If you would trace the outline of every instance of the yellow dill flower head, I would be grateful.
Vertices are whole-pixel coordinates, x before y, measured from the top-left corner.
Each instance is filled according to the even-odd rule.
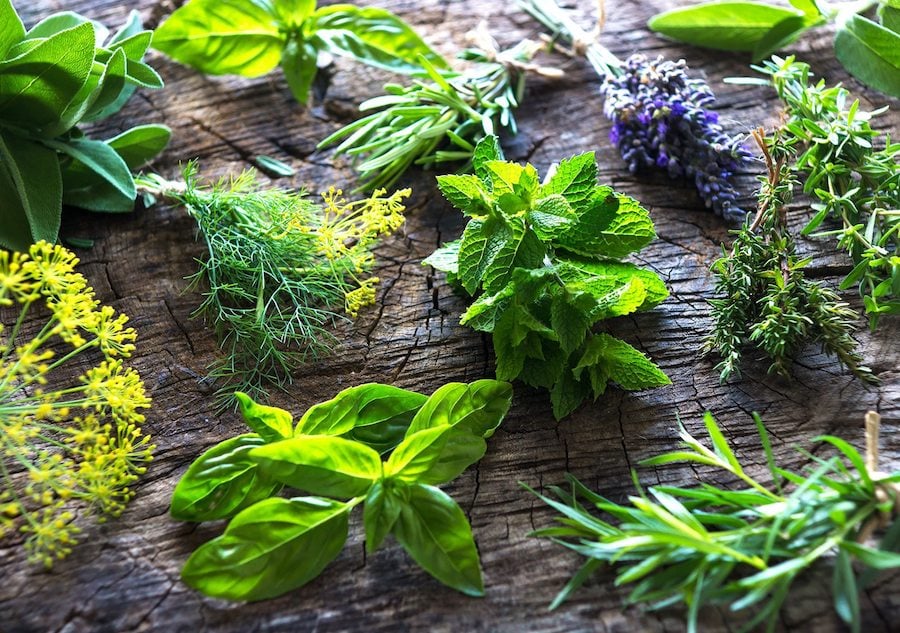
[[[0,306],[19,305],[21,310],[12,327],[0,328],[0,459],[5,463],[0,472],[0,536],[15,529],[26,534],[25,546],[29,560],[49,566],[69,553],[81,528],[75,524],[76,508],[79,521],[98,513],[117,515],[134,494],[129,487],[144,470],[154,448],[139,427],[150,402],[138,373],[122,363],[134,350],[135,330],[126,327],[127,317],[106,306],[99,306],[85,278],[74,270],[78,260],[64,248],[39,241],[27,254],[0,252]],[[56,370],[81,355],[94,356],[94,366],[83,373],[75,385],[57,385]],[[20,341],[20,324],[27,322],[30,310],[39,310],[43,295],[47,322],[29,339]],[[51,349],[59,340],[74,349],[58,358]],[[10,472],[22,473],[15,484]]]
[[[345,298],[345,310],[351,317],[356,318],[362,308],[366,307],[375,303],[376,291],[376,287],[379,281],[378,277],[371,277],[362,281],[359,287],[346,293]]]

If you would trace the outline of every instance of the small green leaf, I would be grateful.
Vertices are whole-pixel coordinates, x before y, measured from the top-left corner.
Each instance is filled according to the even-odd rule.
[[[460,281],[465,289],[471,294],[475,294],[483,279],[484,274],[491,266],[495,257],[512,237],[512,232],[502,220],[492,216],[484,220],[474,219],[469,222],[464,230],[458,257],[458,272]]]
[[[475,175],[445,175],[437,177],[438,187],[445,198],[455,207],[468,216],[481,217],[490,213],[491,209],[487,201],[487,194],[482,185],[482,181]]]
[[[250,450],[249,455],[266,475],[286,485],[317,495],[339,498],[348,498],[365,495],[373,484],[382,474],[382,462],[376,451],[360,443],[338,437],[320,436],[298,436],[291,439],[279,441]]]
[[[104,141],[83,139],[49,140],[45,143],[60,152],[69,156],[77,161],[82,166],[93,172],[110,185],[124,197],[133,200],[137,194],[132,174],[128,166],[118,153]],[[77,167],[73,163],[72,168]]]
[[[595,304],[591,296],[580,293],[574,295],[568,292],[560,292],[553,297],[551,305],[551,326],[558,336],[560,345],[563,351],[567,353],[571,352],[581,345],[593,322],[589,317],[591,308]]]
[[[672,384],[670,379],[642,353],[630,345],[605,333],[599,333],[592,336],[585,347],[584,353],[573,371],[577,377],[585,368],[590,372],[600,372],[627,390],[636,390]]]
[[[260,473],[255,462],[249,458],[248,453],[251,449],[266,444],[265,440],[255,434],[244,434],[224,441],[208,450],[194,461],[175,487],[169,511],[174,519],[185,521],[210,521],[229,517],[261,500],[271,497],[280,490],[282,485]]]
[[[163,125],[147,124],[134,127],[104,142],[117,152],[131,171],[140,167],[159,154],[167,145],[171,136],[171,130]]]
[[[249,0],[192,0],[179,8],[154,32],[152,46],[180,62],[189,65],[206,74],[236,74],[248,77],[262,76],[277,67],[285,41],[276,19],[266,4]]]
[[[240,392],[235,392],[235,397],[238,402],[241,413],[247,426],[269,443],[292,437],[293,417],[288,411],[278,408],[260,404],[252,400],[247,394]]]
[[[288,499],[275,498],[262,501],[246,509],[232,519],[223,535],[203,544],[190,557],[182,570],[181,576],[185,583],[209,596],[233,600],[257,601],[278,596],[305,584],[314,578],[340,553],[347,538],[349,504],[311,497]]]
[[[490,173],[486,166],[487,162],[503,160],[504,156],[499,143],[499,138],[495,135],[491,134],[486,136],[478,142],[473,153],[472,160],[473,171],[477,177],[488,184],[490,184]]]
[[[62,186],[58,157],[54,151],[38,144],[8,133],[0,133],[0,166],[7,174],[18,199],[14,201],[6,201],[12,209],[21,208],[28,223],[33,241],[45,240],[51,243],[56,242],[61,220]],[[21,222],[21,214],[14,214],[14,217],[19,217]]]
[[[311,16],[316,8],[317,0],[271,0],[272,5],[280,23],[286,27],[286,30],[293,30],[301,26],[307,18]]]
[[[900,97],[900,35],[859,15],[853,15],[837,32],[834,45],[836,57],[851,74],[865,84],[894,97]]]
[[[893,7],[886,4],[879,7],[879,16],[881,24],[884,28],[888,29],[896,33],[900,34],[900,7]]]
[[[471,433],[488,439],[500,424],[508,411],[511,404],[513,392],[510,384],[502,381],[483,379],[469,383],[448,383],[436,390],[419,409],[409,427],[408,436],[424,429],[445,425],[464,427]]]
[[[12,46],[20,42],[24,37],[26,32],[23,24],[10,0],[0,0],[0,23],[3,27],[0,31],[0,60],[4,59],[7,53]]]
[[[306,105],[308,101],[309,92],[318,70],[317,62],[318,56],[318,51],[313,44],[307,41],[301,41],[293,35],[288,40],[282,53],[281,64],[288,85],[295,99],[300,103]]]
[[[380,545],[393,528],[399,516],[403,502],[393,491],[392,484],[387,479],[375,483],[366,496],[363,516],[366,541],[366,552],[373,553]]]
[[[851,559],[846,550],[842,549],[838,552],[834,567],[832,587],[833,591],[834,608],[843,621],[850,625],[854,633],[860,633],[860,615],[858,589],[856,585],[855,576],[851,563]]]
[[[374,7],[357,7],[346,3],[318,8],[310,19],[310,28],[314,30],[317,37],[322,39],[333,54],[347,56],[369,65],[404,74],[417,74],[422,72],[422,59],[435,68],[445,69],[450,67],[442,56],[431,49],[412,28],[401,19],[387,10]]]
[[[0,247],[16,251],[26,251],[33,240],[27,216],[18,192],[9,174],[0,160],[0,206],[3,210],[3,221],[0,225]]]
[[[437,270],[455,275],[458,274],[458,259],[461,240],[456,240],[445,244],[440,248],[436,250],[428,257],[422,261],[422,265],[431,266]]]
[[[591,387],[589,383],[576,377],[570,369],[566,368],[551,388],[550,393],[552,408],[555,419],[560,420],[572,412],[590,395]]]
[[[587,209],[568,231],[556,239],[556,243],[563,248],[577,254],[592,257],[620,258],[641,249],[651,242],[656,236],[649,212],[634,199],[624,195],[614,193],[609,187],[597,187]]]
[[[577,217],[567,199],[559,194],[552,194],[536,201],[531,211],[526,214],[537,236],[544,242],[548,242],[570,229]]]
[[[484,591],[478,554],[469,524],[462,510],[451,498],[440,490],[431,486],[415,485],[409,488],[408,500],[402,507],[393,532],[398,541],[415,561],[426,571],[442,583],[467,595],[482,596]]]
[[[543,197],[558,194],[564,197],[572,209],[581,212],[590,202],[597,185],[597,171],[596,160],[594,152],[587,152],[561,161],[553,175],[548,182],[541,187],[539,194]]]
[[[752,2],[726,1],[724,2],[709,2],[684,8],[673,9],[654,16],[648,23],[650,29],[679,41],[715,49],[741,51],[752,51],[771,29],[787,18],[804,15],[796,11],[778,6]]]

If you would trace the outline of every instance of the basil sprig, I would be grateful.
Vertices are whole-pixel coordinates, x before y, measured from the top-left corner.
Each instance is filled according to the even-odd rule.
[[[57,241],[63,203],[102,213],[131,211],[137,193],[131,172],[161,151],[169,141],[170,129],[161,125],[139,125],[107,140],[90,139],[78,126],[99,120],[118,112],[137,87],[160,88],[164,84],[158,74],[142,60],[150,43],[151,33],[142,29],[139,15],[133,11],[125,25],[111,37],[103,25],[71,12],[54,13],[27,31],[10,0],[0,0],[0,129],[0,206],[3,210],[0,238],[0,246],[24,251],[33,241]]]
[[[244,420],[254,432],[231,438],[206,451],[190,467],[174,490],[170,513],[178,520],[201,521],[232,518],[224,533],[195,550],[181,571],[185,583],[210,596],[234,600],[262,600],[280,595],[313,580],[341,551],[348,534],[348,518],[353,508],[362,504],[367,552],[375,551],[390,533],[420,566],[441,582],[467,595],[483,596],[480,562],[469,522],[456,502],[436,486],[452,481],[486,453],[486,442],[508,412],[513,391],[508,383],[484,379],[470,384],[449,383],[428,396],[390,386],[372,383],[346,389],[331,400],[311,407],[295,425],[289,412],[255,403],[244,394],[237,394]],[[283,498],[274,496],[285,486],[314,496]]]
[[[424,73],[421,58],[437,68],[448,69],[448,63],[427,45],[409,25],[397,16],[381,8],[340,4],[316,8],[316,0],[191,0],[172,14],[154,33],[153,46],[171,57],[204,73],[214,75],[235,74],[247,77],[257,77],[272,71],[280,64],[292,93],[299,102],[305,104],[317,72],[320,55],[331,54],[347,57],[375,67],[403,74]]]
[[[755,61],[759,61],[791,43],[810,29],[828,23],[835,23],[837,27],[834,43],[835,55],[848,72],[865,84],[891,96],[900,97],[900,4],[895,0],[876,0],[830,5],[821,0],[790,0],[791,8],[761,3],[741,1],[708,2],[664,12],[653,17],[648,24],[651,29],[676,40],[714,49],[751,52]],[[878,10],[874,21],[862,14],[877,6]]]

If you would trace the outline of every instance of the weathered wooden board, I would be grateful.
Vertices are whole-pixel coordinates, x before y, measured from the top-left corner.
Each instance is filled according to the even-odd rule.
[[[713,410],[743,459],[764,469],[749,412],[760,411],[774,434],[776,455],[788,466],[804,463],[792,448],[821,433],[835,433],[861,445],[863,412],[873,407],[883,414],[882,465],[900,467],[900,346],[900,323],[885,321],[875,336],[863,328],[858,335],[867,360],[882,380],[881,387],[866,389],[815,348],[798,360],[793,382],[768,377],[762,361],[748,363],[743,380],[720,385],[711,359],[700,358],[700,342],[709,325],[710,266],[728,232],[721,220],[704,210],[690,187],[655,174],[632,178],[608,143],[609,124],[600,114],[596,77],[581,63],[554,57],[569,73],[564,81],[533,80],[519,118],[521,134],[506,145],[511,158],[531,161],[540,169],[572,153],[596,149],[603,179],[650,206],[660,236],[639,259],[662,273],[673,296],[654,311],[610,322],[611,331],[647,351],[673,379],[672,387],[639,393],[613,391],[560,423],[553,421],[547,395],[518,386],[511,415],[490,442],[488,456],[447,489],[467,511],[480,549],[487,586],[484,600],[467,598],[441,586],[413,564],[395,543],[367,558],[357,521],[344,553],[313,583],[278,599],[246,606],[205,599],[179,582],[180,567],[193,549],[219,532],[221,525],[197,526],[175,522],[166,514],[171,490],[192,459],[209,446],[241,430],[237,415],[216,416],[204,369],[216,354],[212,333],[190,315],[199,298],[183,289],[203,249],[195,242],[192,222],[181,209],[160,207],[117,217],[69,212],[63,234],[97,240],[94,248],[77,251],[100,298],[130,315],[141,340],[134,362],[155,398],[146,425],[158,445],[155,462],[137,487],[138,497],[120,519],[84,532],[84,543],[50,573],[26,565],[16,538],[0,542],[0,632],[230,631],[682,631],[682,612],[647,613],[622,606],[624,594],[602,573],[561,609],[548,613],[546,605],[578,565],[577,557],[526,533],[549,523],[553,513],[518,487],[518,480],[535,487],[561,482],[566,470],[615,499],[631,491],[629,471],[639,460],[674,447],[676,417],[698,430],[702,411]],[[379,304],[343,333],[344,343],[333,357],[299,371],[290,392],[272,400],[298,413],[346,386],[378,380],[428,392],[449,380],[472,380],[493,375],[490,341],[457,323],[465,305],[438,275],[418,263],[441,242],[458,236],[463,220],[438,194],[431,173],[416,173],[407,180],[416,190],[405,230],[377,251],[382,281]],[[204,173],[218,175],[243,169],[260,153],[296,166],[297,176],[276,183],[318,191],[333,183],[351,185],[353,176],[347,164],[314,149],[317,141],[356,115],[355,104],[377,93],[384,76],[342,61],[326,102],[308,111],[295,104],[279,72],[257,80],[205,77],[156,55],[152,60],[167,82],[165,91],[138,93],[121,117],[100,129],[111,133],[132,122],[165,122],[175,130],[172,145],[154,167],[167,176],[177,175],[179,162],[199,157]],[[674,45],[647,32],[647,17],[676,3],[671,0],[611,2],[604,41],[620,57],[637,50],[685,59],[717,89],[722,118],[735,133],[778,120],[778,102],[766,89],[723,85],[721,78],[748,73],[744,58]],[[385,0],[380,3],[407,18],[447,55],[463,44],[465,32],[485,18],[502,45],[538,33],[536,25],[510,3],[467,0]],[[830,607],[830,573],[825,571],[804,577],[780,618],[785,630],[826,632],[843,629]],[[153,25],[175,8],[172,0],[125,2],[121,0],[19,0],[27,24],[52,11],[71,9],[117,26],[134,7]],[[894,574],[863,595],[864,631],[897,631],[900,579]],[[871,109],[885,98],[849,79],[832,57],[828,32],[799,42],[796,49],[829,81],[843,80]],[[828,244],[801,240],[801,248],[814,257],[811,274],[833,284],[849,270],[848,261]],[[640,469],[643,482],[692,482],[701,474],[689,468]],[[704,631],[732,631],[734,618],[724,611],[704,614]],[[751,207],[755,169],[738,177]],[[593,4],[583,0],[575,9],[588,26]],[[896,131],[900,116],[896,110],[880,121]],[[801,227],[807,210],[798,202],[792,222]]]

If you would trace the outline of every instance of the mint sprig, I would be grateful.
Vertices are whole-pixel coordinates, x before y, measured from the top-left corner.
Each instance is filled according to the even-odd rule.
[[[604,319],[652,308],[669,294],[657,274],[618,260],[645,247],[656,235],[649,214],[634,199],[597,184],[597,169],[593,153],[582,154],[563,161],[542,185],[534,167],[504,161],[496,136],[488,136],[476,146],[473,158],[474,175],[438,176],[438,186],[449,201],[470,218],[461,239],[443,246],[422,263],[443,271],[476,299],[461,319],[461,323],[492,334],[499,380],[519,379],[530,385],[549,389],[557,420],[571,413],[586,397],[602,395],[611,380],[629,391],[671,384],[665,374],[640,351],[606,333],[594,333],[593,326]]]

